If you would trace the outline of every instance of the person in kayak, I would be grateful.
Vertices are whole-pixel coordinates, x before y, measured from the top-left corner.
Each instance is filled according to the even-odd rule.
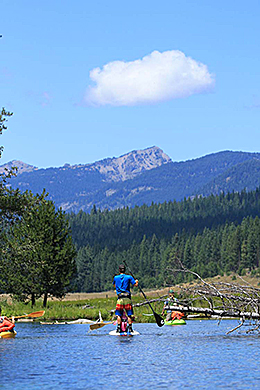
[[[15,323],[14,325],[14,320],[11,320],[5,316],[2,316],[2,310],[0,306],[0,332],[13,331],[14,331]]]
[[[173,305],[177,305],[177,300],[174,296],[174,290],[172,289],[170,289],[169,292],[167,299],[165,300],[163,309],[161,315],[164,315],[165,311],[167,311],[166,316],[166,321],[170,321],[172,318],[172,310],[168,309],[165,309],[169,306]]]
[[[130,288],[138,285],[138,280],[136,280],[130,275],[125,274],[125,266],[120,264],[119,269],[119,275],[114,276],[113,284],[116,290],[117,298],[116,309],[115,314],[117,317],[117,332],[120,333],[121,329],[122,317],[125,311],[127,315],[128,319],[128,332],[133,332],[132,324],[133,320],[133,309],[131,299],[131,295]]]

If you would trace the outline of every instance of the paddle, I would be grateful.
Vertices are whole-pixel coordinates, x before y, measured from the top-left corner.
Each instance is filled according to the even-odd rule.
[[[105,322],[107,323],[101,322],[93,324],[90,325],[90,330],[95,330],[100,328],[106,325],[114,323],[114,321],[110,321],[112,322]]]
[[[14,319],[24,318],[27,317],[36,318],[40,317],[44,315],[45,311],[36,311],[38,312],[33,312],[29,314],[27,314],[20,316],[14,316]]]
[[[155,318],[156,322],[159,327],[162,327],[164,324],[164,320],[160,315],[156,313],[150,303],[151,302],[147,302],[151,309]],[[132,277],[136,280],[130,269],[125,260],[123,261],[125,265],[129,270],[130,273]],[[148,301],[148,300],[144,292],[138,284],[139,289],[142,294],[143,294],[144,298]]]

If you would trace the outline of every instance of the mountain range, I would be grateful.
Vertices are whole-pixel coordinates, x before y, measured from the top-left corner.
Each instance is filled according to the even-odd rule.
[[[34,193],[41,193],[44,187],[49,194],[49,199],[53,200],[57,207],[62,207],[66,212],[90,211],[94,205],[101,209],[114,209],[128,206],[133,207],[137,205],[156,203],[162,203],[166,201],[180,200],[198,195],[205,196],[227,192],[246,190],[253,190],[260,186],[260,153],[224,151],[207,155],[196,159],[180,162],[174,162],[157,145],[143,150],[132,151],[117,158],[108,158],[89,164],[70,165],[65,163],[64,167],[40,169],[20,161],[12,161],[7,164],[0,166],[0,173],[14,165],[18,168],[17,176],[11,179],[9,183],[14,188],[19,188],[23,191],[30,190]]]

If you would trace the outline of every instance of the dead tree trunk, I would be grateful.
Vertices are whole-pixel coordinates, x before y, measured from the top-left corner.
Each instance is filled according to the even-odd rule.
[[[230,333],[244,326],[247,327],[247,333],[256,331],[260,333],[260,289],[251,285],[240,277],[240,283],[208,282],[202,279],[201,276],[187,269],[181,263],[179,268],[168,270],[175,274],[178,272],[190,273],[197,277],[198,282],[188,286],[178,288],[178,298],[177,302],[168,305],[165,309],[191,314],[191,313],[204,315],[208,317],[217,316],[220,320],[224,318],[234,318],[239,319],[240,324],[227,333]],[[159,301],[164,301],[163,296],[162,298],[149,300],[149,303]],[[147,301],[134,305],[141,306],[148,304],[148,300]]]
[[[202,279],[201,276],[194,272],[187,269],[180,263],[180,268],[170,270],[174,273],[179,272],[191,273],[198,278],[198,282],[187,287],[181,287],[180,295],[182,298],[177,305],[168,306],[172,310],[176,310],[188,313],[201,313],[212,316],[218,316],[220,319],[229,317],[240,319],[240,324],[232,330],[227,333],[229,333],[239,328],[244,325],[248,326],[247,333],[254,331],[258,331],[260,328],[260,289],[253,286],[240,277],[240,283],[208,282]],[[202,305],[198,306],[201,301]]]

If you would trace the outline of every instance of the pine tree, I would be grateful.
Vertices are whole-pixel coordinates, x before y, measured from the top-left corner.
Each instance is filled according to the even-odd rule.
[[[70,233],[69,224],[64,212],[60,209],[56,211],[53,202],[41,199],[40,203],[36,201],[34,205],[27,214],[5,233],[5,245],[3,249],[2,264],[8,272],[6,283],[6,292],[18,295],[21,299],[25,299],[30,296],[33,306],[37,297],[44,295],[43,305],[46,306],[49,295],[61,298],[66,292],[76,271],[75,262],[76,253]],[[18,275],[16,270],[20,270]]]
[[[94,257],[92,248],[88,245],[88,246],[81,248],[78,252],[76,261],[77,267],[77,276],[76,285],[78,290],[82,292],[89,292],[93,291],[92,278],[93,277],[92,273],[92,269],[93,261]]]

